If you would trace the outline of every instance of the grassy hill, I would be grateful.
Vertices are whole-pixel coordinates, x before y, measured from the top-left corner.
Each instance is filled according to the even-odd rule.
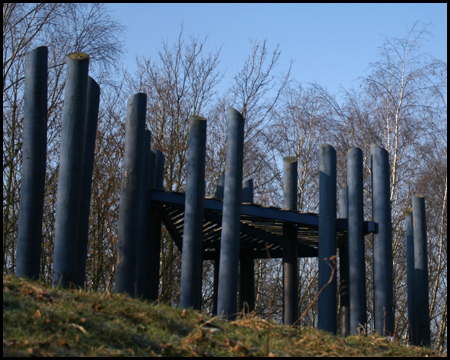
[[[13,276],[3,276],[3,356],[259,356],[425,356],[445,356],[431,350],[389,342],[382,337],[368,336],[353,336],[343,339],[312,328],[295,328],[274,324],[252,316],[248,316],[231,322],[220,321],[195,311],[188,311],[140,301],[124,295],[105,293],[87,293],[82,291],[53,289],[39,283],[17,278]]]

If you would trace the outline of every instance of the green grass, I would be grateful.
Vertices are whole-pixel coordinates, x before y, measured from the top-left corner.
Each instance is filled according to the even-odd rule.
[[[274,324],[250,315],[231,322],[221,321],[195,311],[177,309],[141,301],[122,294],[88,293],[78,290],[53,289],[36,282],[20,279],[9,275],[3,277],[3,356],[259,356],[440,356],[437,352],[427,349],[387,342],[384,338],[372,336],[352,336],[345,339],[311,328],[295,328]]]

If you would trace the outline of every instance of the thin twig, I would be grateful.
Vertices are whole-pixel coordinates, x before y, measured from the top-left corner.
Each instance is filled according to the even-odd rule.
[[[297,324],[306,314],[312,307],[317,300],[319,296],[322,292],[332,281],[334,277],[336,268],[336,260],[337,256],[333,256],[329,258],[331,259],[325,258],[322,260],[327,261],[328,266],[330,266],[331,270],[331,275],[329,281],[322,287],[308,307],[303,313],[291,326],[293,326]],[[333,261],[333,265],[331,265],[329,260]]]

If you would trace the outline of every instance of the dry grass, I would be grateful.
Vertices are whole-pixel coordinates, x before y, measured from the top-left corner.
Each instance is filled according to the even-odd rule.
[[[228,356],[346,356],[443,356],[431,350],[387,342],[384,338],[371,336],[352,336],[344,339],[316,329],[284,326],[258,318],[251,314],[231,322],[221,321],[191,310],[173,309],[167,306],[155,305],[118,294],[88,293],[77,290],[52,289],[38,283],[10,276],[3,276],[3,356]]]

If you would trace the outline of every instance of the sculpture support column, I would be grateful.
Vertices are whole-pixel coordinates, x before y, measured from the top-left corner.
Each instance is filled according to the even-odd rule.
[[[286,325],[291,325],[297,321],[298,317],[298,270],[297,261],[298,257],[297,242],[297,228],[296,224],[291,224],[285,223],[283,226],[283,323]],[[297,157],[286,157],[284,160],[284,203],[283,208],[290,210],[297,211]]]
[[[22,276],[38,280],[40,271],[40,262],[44,195],[46,163],[47,99],[47,59],[48,51],[47,47],[39,47],[30,52],[26,58],[25,79],[23,141],[22,170],[22,181],[21,185],[17,247],[17,255],[15,272],[17,276]]]
[[[201,303],[202,249],[202,240],[203,208],[205,189],[205,163],[206,141],[206,119],[196,116],[191,116],[189,120],[190,127],[187,154],[187,175],[183,239],[181,279],[180,307],[185,308],[193,307],[193,309],[200,310]]]
[[[147,96],[143,93],[139,93],[132,96],[128,101],[127,108],[126,138],[124,156],[124,169],[122,180],[119,214],[118,235],[118,259],[116,270],[115,292],[118,293],[126,292],[132,296],[135,296],[136,288],[136,251],[138,243],[139,233],[139,219],[140,199],[145,195],[142,190],[142,155],[144,151],[144,135],[146,115],[146,108]]]
[[[346,234],[343,242],[339,248],[340,270],[340,326],[341,336],[344,337],[350,335],[350,304],[349,281],[349,254],[348,237]],[[342,218],[348,219],[348,186],[347,186],[339,190],[339,217]]]
[[[426,346],[431,346],[430,333],[429,302],[428,285],[428,268],[427,245],[426,217],[425,208],[425,199],[423,195],[413,195],[412,199],[413,215],[414,249],[414,254],[415,310],[415,317],[417,340],[417,345]]]
[[[237,307],[238,267],[240,235],[240,214],[242,185],[244,134],[244,128],[245,120],[239,112],[230,107],[228,110],[228,128],[225,180],[221,240],[218,299],[217,312],[217,316],[227,319],[232,319],[236,317]]]
[[[337,250],[336,235],[336,152],[334,148],[327,144],[321,144],[320,149],[319,172],[319,276],[319,292],[331,279],[332,271],[328,263],[332,264],[330,258],[336,255]],[[336,315],[337,309],[336,296],[337,290],[336,273],[330,283],[324,288],[318,299],[318,327],[323,330],[336,334]]]
[[[144,292],[144,298],[154,301],[158,300],[159,292],[160,266],[161,236],[161,230],[162,222],[160,208],[150,201],[148,213],[147,223],[146,221],[149,246],[149,254],[147,259],[148,263],[147,268],[149,273],[145,276],[148,281],[148,289],[146,288]],[[150,172],[149,176],[150,180],[150,189],[163,190],[164,170],[165,157],[161,151],[154,149],[150,153]]]
[[[392,336],[394,331],[393,292],[393,272],[392,249],[392,227],[391,220],[390,187],[389,158],[388,152],[384,149],[378,146],[372,145],[371,150],[372,174],[372,195],[373,221],[377,223],[377,231],[374,236],[374,311],[375,331],[384,336]]]
[[[414,241],[413,218],[412,207],[405,212],[405,227],[406,247],[407,269],[407,286],[408,308],[408,327],[409,341],[411,345],[418,345],[417,338],[416,315],[415,299],[416,295],[415,291],[414,256]]]
[[[84,287],[86,270],[88,240],[89,220],[90,204],[94,163],[95,145],[97,130],[98,115],[100,98],[100,86],[90,77],[88,77],[87,95],[86,114],[83,135],[83,167],[82,190],[80,216],[79,244],[78,257],[78,269],[77,274],[78,278],[77,287]]]
[[[351,334],[358,334],[366,328],[366,302],[364,244],[363,194],[363,183],[362,150],[358,148],[351,148],[347,154],[347,159],[348,163],[347,168],[348,200],[348,236],[349,258],[349,279],[350,301],[350,330]]]
[[[240,270],[239,292],[240,296],[239,303],[239,311],[248,313],[254,310],[255,306],[255,282],[254,259],[251,249],[245,249],[241,248],[239,256]],[[244,183],[242,191],[242,202],[253,204],[253,179],[249,179]]]
[[[83,177],[84,130],[85,126],[89,57],[86,53],[75,52],[68,55],[67,60],[67,71],[65,87],[62,126],[60,159],[57,200],[55,220],[55,234],[53,276],[53,286],[64,286],[77,285],[79,279],[78,275],[79,267],[78,263],[80,243],[79,244],[81,200]]]
[[[151,278],[156,275],[150,273],[150,258],[152,257],[150,241],[150,227],[147,222],[149,218],[149,208],[150,210],[148,195],[150,180],[150,178],[155,169],[150,169],[151,161],[151,152],[150,148],[151,140],[151,134],[150,130],[145,130],[144,132],[141,170],[142,194],[144,195],[140,198],[139,209],[139,234],[136,252],[136,291],[135,296],[145,299],[151,298],[149,293]]]

